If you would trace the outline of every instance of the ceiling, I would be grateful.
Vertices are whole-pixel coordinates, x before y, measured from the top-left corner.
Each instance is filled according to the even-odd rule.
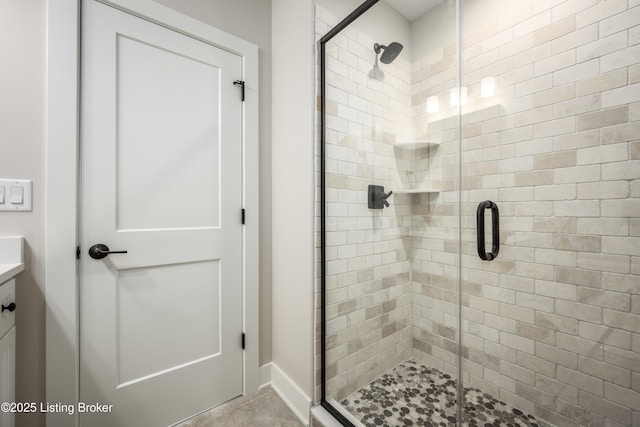
[[[410,21],[412,21],[420,17],[429,10],[441,4],[443,0],[385,0],[389,4],[401,14]]]

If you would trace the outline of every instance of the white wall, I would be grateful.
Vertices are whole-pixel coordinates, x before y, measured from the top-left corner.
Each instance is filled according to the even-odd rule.
[[[272,0],[272,56],[273,100],[272,106],[273,122],[272,152],[273,158],[273,250],[273,317],[273,362],[308,396],[312,396],[313,380],[313,318],[314,242],[313,238],[314,202],[314,81],[313,0]]]
[[[0,212],[0,236],[24,235],[26,270],[18,276],[16,286],[17,363],[16,382],[16,401],[25,402],[41,401],[44,397],[44,211],[44,161],[44,122],[45,18],[45,0],[20,1],[0,0],[0,55],[2,63],[0,67],[0,178],[16,178],[33,180],[33,211],[21,213]],[[27,415],[17,414],[16,425],[29,426],[43,425],[44,417],[40,414]]]
[[[315,3],[321,6],[328,11],[333,15],[341,20],[347,16],[360,5],[364,2],[361,0],[316,0]]]
[[[259,134],[260,138],[260,297],[260,365],[270,362],[272,357],[271,342],[271,220],[271,18],[271,2],[263,0],[235,0],[231,2],[226,0],[157,0],[157,2],[183,13],[259,46],[259,67],[260,79],[259,83],[260,109]]]

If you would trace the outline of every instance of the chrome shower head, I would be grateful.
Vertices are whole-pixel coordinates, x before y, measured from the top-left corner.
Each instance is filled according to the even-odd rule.
[[[374,44],[374,50],[376,54],[380,54],[381,51],[384,50],[380,56],[380,61],[385,64],[389,64],[393,62],[402,50],[403,49],[403,45],[397,42],[393,42],[387,46],[381,45],[377,43]]]

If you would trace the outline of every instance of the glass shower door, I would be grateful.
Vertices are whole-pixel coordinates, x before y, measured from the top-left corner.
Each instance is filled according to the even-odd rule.
[[[639,289],[640,145],[640,54],[638,42],[640,7],[636,1],[538,1],[462,0],[462,92],[467,94],[462,107],[462,176],[461,235],[464,411],[467,422],[498,420],[516,425],[595,426],[640,426],[640,330]],[[495,259],[484,259],[478,254],[496,252],[491,215],[499,215],[499,250]]]

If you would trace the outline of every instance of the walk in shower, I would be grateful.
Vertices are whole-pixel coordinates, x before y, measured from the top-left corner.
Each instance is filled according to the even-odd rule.
[[[320,403],[344,425],[433,426],[640,426],[640,0],[368,0],[361,4],[350,1],[316,0],[316,33],[319,49],[319,204]]]

